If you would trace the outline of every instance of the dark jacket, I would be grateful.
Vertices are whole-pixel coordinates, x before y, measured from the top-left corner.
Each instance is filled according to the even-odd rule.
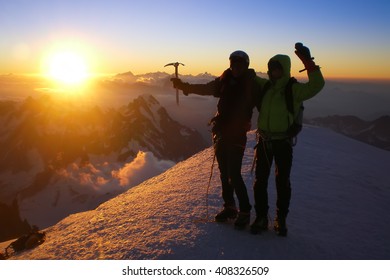
[[[258,95],[260,87],[255,71],[252,69],[248,69],[245,74],[238,78],[235,78],[232,74],[230,69],[226,69],[221,76],[206,84],[187,84],[183,90],[187,93],[194,93],[200,95],[210,95],[219,98],[216,115],[210,120],[213,125],[213,133],[218,134],[223,138],[234,139],[245,136],[247,131],[251,128],[251,121],[253,109],[255,105],[254,97]]]

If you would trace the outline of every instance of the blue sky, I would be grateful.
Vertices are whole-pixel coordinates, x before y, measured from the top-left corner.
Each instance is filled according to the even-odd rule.
[[[74,48],[87,58],[91,71],[114,73],[129,71],[136,73],[164,71],[163,64],[177,60],[186,64],[182,71],[186,73],[198,74],[207,71],[218,76],[228,65],[228,57],[231,52],[237,49],[245,50],[251,57],[251,66],[257,70],[265,72],[268,59],[275,54],[284,53],[291,56],[293,65],[293,75],[302,67],[294,52],[294,42],[301,41],[309,46],[317,63],[322,66],[325,75],[335,77],[353,77],[390,78],[390,68],[388,64],[390,57],[390,2],[386,1],[217,1],[210,0],[186,1],[155,1],[151,0],[135,1],[118,0],[104,1],[100,0],[90,1],[83,0],[55,1],[0,0],[0,23],[1,27],[0,50],[0,73],[16,73],[39,72],[42,59],[47,52],[60,48]]]

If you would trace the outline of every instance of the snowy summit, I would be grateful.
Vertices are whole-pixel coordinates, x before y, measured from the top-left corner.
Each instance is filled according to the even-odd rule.
[[[322,128],[306,126],[299,136],[298,143],[294,150],[294,160],[292,172],[292,199],[288,220],[289,234],[286,238],[277,236],[272,229],[257,235],[250,234],[249,229],[241,231],[235,230],[233,224],[219,224],[211,221],[221,208],[222,202],[218,167],[216,162],[208,194],[207,187],[213,156],[213,148],[208,148],[177,164],[164,173],[150,179],[99,206],[94,210],[71,215],[54,225],[46,229],[47,239],[42,245],[14,256],[13,259],[113,259],[117,260],[170,259],[186,260],[191,259],[217,260],[222,259],[304,259],[390,259],[390,187],[388,177],[390,162],[389,152],[356,141]],[[252,131],[248,136],[248,143],[244,159],[242,172],[253,204],[253,193],[252,186],[254,177],[250,173],[256,136]],[[271,222],[275,211],[275,187],[271,176],[269,185]],[[252,222],[255,215],[252,210]],[[207,212],[209,221],[205,221]]]

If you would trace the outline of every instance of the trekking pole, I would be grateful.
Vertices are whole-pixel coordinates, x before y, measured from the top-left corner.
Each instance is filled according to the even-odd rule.
[[[250,173],[251,173],[252,176],[253,174],[253,173],[255,166],[257,158],[257,144],[254,148],[254,154],[252,164]]]
[[[259,143],[260,135],[259,130],[256,130],[256,144],[254,148],[254,155],[251,168],[251,175],[253,175],[253,172],[256,164],[257,156],[257,150]]]
[[[195,220],[195,222],[209,222],[209,210],[208,212],[209,206],[208,198],[209,196],[209,191],[211,183],[212,175],[213,177],[213,172],[215,161],[216,155],[214,151],[214,153],[211,168],[210,174],[206,190],[206,217],[204,218],[200,218]]]
[[[209,191],[211,183],[211,181],[213,173],[214,166],[216,155],[214,151],[213,159],[211,167],[211,171],[210,174],[206,191],[206,221],[210,220],[209,219],[209,215],[208,211],[209,207],[208,202]]]

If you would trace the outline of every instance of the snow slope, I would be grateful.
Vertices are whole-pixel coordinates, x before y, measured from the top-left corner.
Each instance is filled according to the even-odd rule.
[[[94,210],[71,215],[53,226],[46,229],[47,241],[37,248],[17,255],[14,259],[138,259],[177,259],[181,260],[194,259],[218,260],[223,259],[298,259],[302,260],[317,259],[390,259],[390,186],[388,176],[390,161],[390,152],[375,148],[322,128],[306,126],[300,136],[294,152],[294,162],[292,174],[292,201],[288,219],[289,235],[285,238],[276,236],[272,229],[259,235],[251,235],[248,230],[236,231],[231,224],[221,224],[203,221],[208,210],[210,220],[221,207],[219,172],[216,163],[206,205],[206,191],[214,151],[209,148],[176,165],[162,174],[152,178],[101,205]],[[248,145],[243,164],[243,173],[251,199],[253,179],[250,173],[256,136],[251,131],[248,135]],[[273,176],[270,180],[270,220],[274,215],[275,190]]]

